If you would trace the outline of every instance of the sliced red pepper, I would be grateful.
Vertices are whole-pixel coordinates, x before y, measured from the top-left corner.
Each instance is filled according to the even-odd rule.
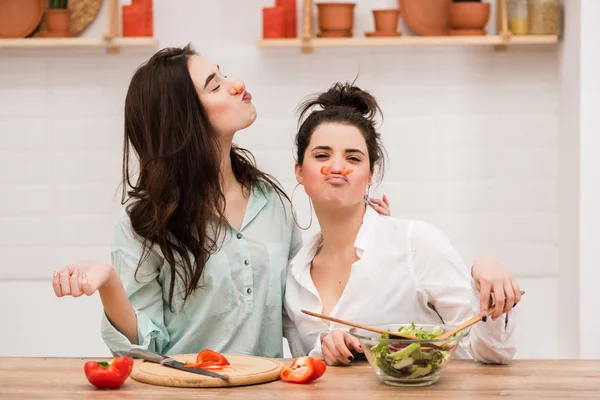
[[[122,385],[129,376],[133,368],[134,362],[131,357],[123,356],[113,358],[110,363],[103,361],[99,362],[93,361],[86,362],[84,366],[84,370],[86,377],[90,383],[100,389],[116,389],[122,386]]]
[[[198,368],[205,369],[218,370],[222,370],[224,366],[218,364],[214,362],[194,363],[195,362],[187,362],[183,365],[188,368]]]
[[[325,372],[327,367],[324,361],[320,359],[313,359],[314,365],[314,371],[313,380],[315,380],[321,377]]]
[[[221,354],[208,349],[205,349],[200,352],[197,357],[196,362],[200,364],[206,362],[214,362],[219,365],[230,365],[229,361]]]
[[[186,361],[185,363],[185,367],[192,368],[196,368],[218,370],[223,369],[223,365],[224,366],[230,365],[229,361],[221,354],[208,349],[206,349],[197,354],[196,362]]]
[[[320,170],[321,174],[325,175],[329,175],[329,173],[327,169],[328,169],[328,166],[327,165],[323,165]]]
[[[353,172],[353,169],[347,168],[346,170],[345,168],[341,174],[342,176],[346,176]]]
[[[284,366],[280,373],[280,378],[285,381],[293,383],[308,383],[317,379],[325,373],[326,367],[325,363],[321,360],[306,356],[304,357],[295,358],[290,366]]]

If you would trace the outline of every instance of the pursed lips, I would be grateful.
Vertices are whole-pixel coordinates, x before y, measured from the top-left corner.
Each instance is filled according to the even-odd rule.
[[[331,183],[346,183],[348,182],[348,178],[344,176],[337,174],[330,174],[325,177],[325,181]]]

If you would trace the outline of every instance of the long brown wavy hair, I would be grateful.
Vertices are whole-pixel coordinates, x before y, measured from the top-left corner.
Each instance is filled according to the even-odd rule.
[[[197,54],[189,44],[181,48],[166,48],[158,52],[136,71],[132,78],[125,100],[122,204],[132,201],[127,207],[133,230],[141,237],[144,250],[135,274],[154,245],[159,247],[165,259],[165,267],[170,269],[171,277],[169,284],[169,307],[172,307],[176,278],[183,283],[183,302],[197,289],[204,268],[210,256],[220,249],[222,242],[221,229],[228,223],[224,215],[226,200],[221,187],[220,148],[217,136],[210,124],[205,110],[199,98],[188,70],[189,57]],[[247,193],[257,183],[262,182],[272,187],[280,197],[288,197],[274,178],[259,170],[251,153],[233,145],[230,154],[233,173]],[[129,166],[134,148],[139,170],[136,181],[132,182]]]

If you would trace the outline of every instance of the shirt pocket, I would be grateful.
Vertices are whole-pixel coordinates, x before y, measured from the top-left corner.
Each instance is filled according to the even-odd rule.
[[[188,299],[183,309],[183,313],[187,319],[193,321],[206,319],[206,318],[230,312],[233,307],[233,281],[231,275],[230,265],[226,256],[223,252],[219,252],[211,255],[204,269],[199,282],[199,286]]]
[[[266,244],[269,257],[269,285],[266,300],[266,305],[274,307],[282,307],[283,303],[283,298],[285,290],[285,281],[288,263],[289,248],[279,243]]]

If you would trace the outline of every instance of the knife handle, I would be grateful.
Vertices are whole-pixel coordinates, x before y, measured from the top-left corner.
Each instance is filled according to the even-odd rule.
[[[139,348],[133,348],[128,352],[128,356],[141,358],[147,361],[158,363],[167,358],[167,357],[164,356],[160,354],[147,350]]]

